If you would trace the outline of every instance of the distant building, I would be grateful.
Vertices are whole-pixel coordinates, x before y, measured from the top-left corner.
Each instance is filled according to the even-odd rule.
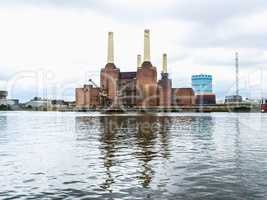
[[[65,109],[69,108],[69,103],[63,100],[55,99],[56,100],[51,100],[51,110],[57,111],[58,110]]]
[[[229,96],[226,96],[225,98],[225,102],[226,104],[235,103],[241,103],[242,101],[242,96],[238,95],[233,95]]]
[[[192,78],[192,87],[196,95],[197,94],[211,94],[213,92],[212,89],[212,76],[210,75],[201,74],[199,75],[193,75]]]
[[[8,92],[6,91],[0,91],[0,99],[6,99],[8,95]]]
[[[18,109],[19,107],[19,100],[17,99],[7,99],[8,93],[7,91],[0,91],[0,105],[8,107],[10,109]]]
[[[73,107],[72,103],[73,104],[75,103],[71,102],[67,102],[63,100],[57,99],[44,99],[40,97],[34,97],[34,98],[27,102],[23,104],[23,107],[28,109],[41,110],[47,110],[54,111],[67,109]]]
[[[216,103],[216,95],[211,93],[212,94],[197,94],[195,97],[195,101],[196,105],[215,105]]]
[[[195,103],[198,105],[212,105],[216,104],[216,95],[213,93],[212,84],[213,79],[211,75],[201,74],[199,75],[193,75],[192,78],[192,87],[195,93]]]
[[[19,100],[17,99],[8,99],[7,102],[8,105],[11,106],[19,106]]]
[[[0,105],[2,105],[6,106],[7,104],[7,100],[8,92],[6,91],[0,91]]]
[[[51,100],[43,99],[40,97],[34,97],[33,99],[28,102],[27,101],[24,105],[24,107],[34,109],[39,109],[51,107],[52,103],[51,105]]]

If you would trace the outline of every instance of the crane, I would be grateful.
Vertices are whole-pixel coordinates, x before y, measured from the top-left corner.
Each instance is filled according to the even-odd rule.
[[[100,89],[100,94],[99,92],[100,96],[100,102],[103,107],[109,106],[111,104],[111,100],[109,99],[107,94],[105,90],[97,85],[92,79],[87,80],[95,87]]]

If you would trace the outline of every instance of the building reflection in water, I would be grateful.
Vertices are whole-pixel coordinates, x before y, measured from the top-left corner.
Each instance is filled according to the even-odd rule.
[[[240,136],[240,124],[239,115],[237,115],[235,119],[234,117],[234,125],[236,126],[234,126],[236,134],[235,135],[234,142],[235,162],[236,166],[234,166],[238,169],[241,169],[242,168],[241,163],[242,158],[241,154],[242,156],[241,149],[241,141],[242,143]],[[240,177],[242,176],[240,173]]]
[[[106,174],[106,178],[104,182],[101,186],[102,188],[107,190],[112,193],[112,187],[111,187],[114,182],[114,180],[111,168],[116,165],[115,154],[118,149],[117,146],[120,141],[119,138],[121,138],[117,135],[121,134],[118,132],[120,131],[117,126],[119,125],[120,121],[117,116],[113,116],[111,117],[108,116],[104,117],[100,117],[100,130],[101,128],[100,132],[100,146],[99,148],[103,156],[104,166],[106,170],[105,172]]]
[[[124,174],[131,175],[130,177],[124,177],[138,182],[144,188],[149,188],[156,173],[162,173],[155,170],[155,167],[173,157],[172,153],[175,141],[180,140],[185,141],[185,146],[175,147],[180,149],[180,151],[187,150],[206,153],[208,158],[212,158],[212,155],[209,155],[209,149],[214,149],[213,136],[214,121],[211,116],[178,116],[148,115],[143,115],[127,116],[115,115],[111,115],[92,117],[76,117],[76,130],[84,134],[78,134],[78,138],[92,140],[97,140],[98,148],[100,151],[100,155],[99,159],[103,160],[104,174],[104,180],[100,186],[108,192],[112,192],[115,185],[120,183],[120,179]],[[192,154],[189,160],[198,160],[198,154]]]
[[[163,116],[144,115],[136,118],[137,131],[135,135],[137,150],[135,153],[135,157],[141,162],[142,167],[139,173],[138,178],[141,182],[143,187],[149,187],[155,172],[153,169],[153,160],[162,157],[166,159],[170,156],[168,146],[169,146],[168,133],[168,129],[171,124],[170,118]],[[156,145],[160,147],[160,149],[157,149]],[[157,145],[157,138],[159,142],[160,141]]]
[[[167,117],[168,116],[163,116],[159,118],[159,122],[160,126],[159,136],[161,143],[161,153],[163,158],[168,159],[169,159],[171,155],[170,156],[170,151],[169,147],[170,143],[170,136],[169,131],[171,128],[173,124],[173,118]]]
[[[94,128],[94,132],[99,135],[100,146],[99,147],[103,159],[103,163],[105,170],[106,177],[104,183],[100,186],[111,193],[112,191],[112,185],[116,180],[112,168],[116,166],[119,159],[116,157],[123,148],[131,149],[131,155],[137,161],[138,165],[135,179],[139,180],[143,188],[149,187],[154,174],[153,165],[153,160],[157,158],[163,158],[167,159],[170,157],[169,142],[169,136],[168,131],[172,123],[171,117],[163,116],[144,115],[136,116],[115,116],[83,117],[76,117],[76,132],[79,133],[83,132],[83,134],[79,134],[79,139],[86,139],[86,132],[92,131]]]
[[[135,134],[136,144],[138,148],[135,154],[136,158],[141,161],[142,165],[142,167],[140,171],[139,170],[140,175],[138,175],[138,178],[141,182],[143,187],[148,187],[152,179],[154,172],[152,168],[152,166],[151,161],[156,157],[157,153],[155,150],[154,146],[156,142],[157,132],[157,131],[153,129],[157,129],[157,120],[158,119],[153,116],[152,116],[147,115],[136,118],[137,126],[137,133]]]

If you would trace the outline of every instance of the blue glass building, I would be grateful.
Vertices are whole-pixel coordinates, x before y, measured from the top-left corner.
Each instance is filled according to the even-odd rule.
[[[197,94],[211,94],[212,92],[212,76],[210,75],[201,74],[199,75],[193,75],[192,78],[192,87],[196,95]]]

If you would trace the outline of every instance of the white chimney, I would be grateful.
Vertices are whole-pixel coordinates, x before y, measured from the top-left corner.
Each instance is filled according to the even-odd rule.
[[[108,35],[108,55],[107,62],[110,63],[114,63],[114,45],[113,36],[113,32],[109,32]]]
[[[167,73],[167,54],[163,54],[163,73]]]
[[[141,61],[142,63],[141,59],[142,59],[140,54],[138,55],[137,56],[137,68],[141,68],[141,63],[142,65]]]
[[[144,62],[148,61],[149,63],[150,61],[150,30],[148,29],[147,28],[144,32]]]

